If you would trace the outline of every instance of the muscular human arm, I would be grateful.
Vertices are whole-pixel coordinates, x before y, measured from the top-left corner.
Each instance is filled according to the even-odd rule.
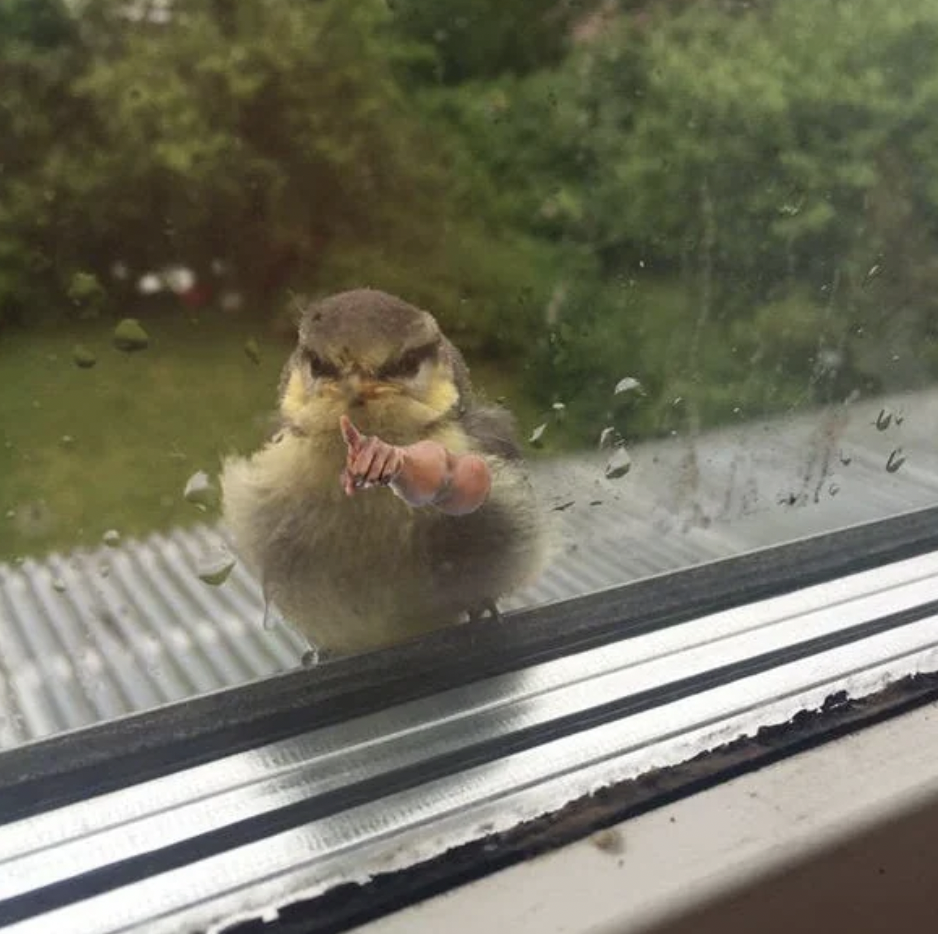
[[[340,418],[340,428],[347,447],[347,458],[340,482],[349,497],[372,486],[387,485],[408,504],[415,507],[432,506],[449,515],[462,515],[473,512],[485,502],[491,488],[491,473],[485,460],[475,453],[455,454],[437,441],[426,440],[403,446],[392,445],[375,436],[363,436],[346,415]]]

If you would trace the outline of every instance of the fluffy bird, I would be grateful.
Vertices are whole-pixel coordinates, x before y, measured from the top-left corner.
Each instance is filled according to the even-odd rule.
[[[473,394],[465,361],[430,314],[384,292],[367,289],[341,293],[312,304],[301,317],[297,345],[283,369],[279,394],[280,431],[251,458],[228,458],[221,473],[225,519],[240,556],[262,581],[265,594],[322,655],[352,654],[392,644],[436,628],[497,611],[494,601],[534,579],[545,558],[544,538],[535,501],[514,436],[512,416],[504,409],[481,404]]]

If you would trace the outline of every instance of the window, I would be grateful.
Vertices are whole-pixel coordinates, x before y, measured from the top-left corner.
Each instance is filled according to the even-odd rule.
[[[938,478],[933,436],[938,206],[933,176],[938,15],[924,0],[627,2],[623,0],[318,0],[0,0],[0,519],[0,772],[11,833],[0,852],[17,871],[0,891],[0,919],[28,922],[60,909],[94,926],[145,904],[169,905],[179,879],[241,872],[252,851],[270,860],[267,905],[360,879],[331,849],[349,811],[380,825],[391,795],[403,814],[432,803],[438,847],[415,835],[401,861],[382,851],[375,864],[401,870],[457,845],[509,852],[485,841],[626,780],[633,783],[790,722],[846,722],[886,688],[920,698],[933,691],[933,520]],[[205,924],[256,910],[233,895]],[[301,848],[321,862],[286,874]],[[629,748],[631,766],[602,769]]]

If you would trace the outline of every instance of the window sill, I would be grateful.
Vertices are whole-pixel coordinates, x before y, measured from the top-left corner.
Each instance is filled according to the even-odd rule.
[[[933,929],[938,867],[930,857],[938,830],[938,765],[933,754],[938,708],[935,703],[642,815],[589,838],[492,875],[359,928],[361,934],[428,934],[440,931],[503,930],[523,934],[727,934],[849,931],[859,934],[898,930]]]

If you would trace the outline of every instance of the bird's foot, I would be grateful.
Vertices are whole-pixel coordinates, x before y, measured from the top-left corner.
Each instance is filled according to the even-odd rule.
[[[328,650],[322,649],[312,646],[302,654],[300,664],[303,669],[312,669],[330,660],[331,654]]]
[[[468,620],[470,623],[479,622],[483,620],[487,613],[491,622],[502,622],[503,618],[494,600],[488,598],[467,609]]]

